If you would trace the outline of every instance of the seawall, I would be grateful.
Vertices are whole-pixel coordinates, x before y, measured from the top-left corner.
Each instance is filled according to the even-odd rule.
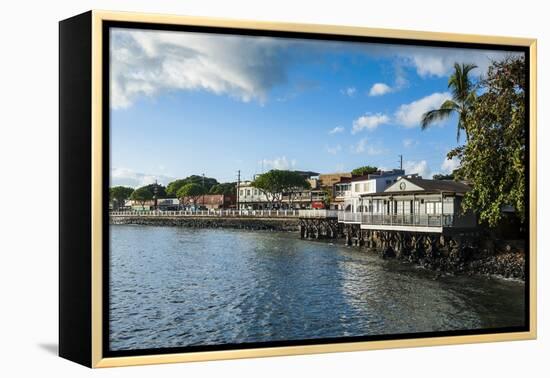
[[[205,216],[193,217],[140,217],[132,216],[130,217],[118,216],[109,218],[110,224],[129,224],[144,225],[167,226],[176,226],[194,228],[226,228],[233,229],[262,230],[292,232],[299,232],[299,220],[295,218],[258,218],[236,217],[209,217]]]

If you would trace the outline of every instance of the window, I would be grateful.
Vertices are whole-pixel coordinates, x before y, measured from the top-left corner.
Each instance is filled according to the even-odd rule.
[[[397,201],[397,209],[396,213],[399,214],[403,214],[404,210],[404,201]]]
[[[355,184],[354,190],[355,192],[359,192],[360,190],[360,184],[356,183],[358,184]]]
[[[426,202],[426,213],[429,214],[441,214],[442,207],[440,206],[442,205],[441,202]]]
[[[433,214],[435,209],[434,204],[433,202],[427,202],[426,205],[426,213],[429,214]]]
[[[249,196],[251,195],[251,190],[249,189],[246,190],[246,195]]]

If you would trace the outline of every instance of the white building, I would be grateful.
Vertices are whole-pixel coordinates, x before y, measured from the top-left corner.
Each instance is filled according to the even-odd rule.
[[[431,232],[440,233],[448,229],[470,229],[476,227],[477,223],[475,214],[470,211],[461,213],[461,204],[464,196],[470,189],[467,184],[448,180],[431,180],[423,179],[414,174],[402,177],[382,191],[361,194],[356,211],[339,213],[339,222],[351,224],[359,224],[361,229]]]
[[[269,202],[266,195],[258,189],[253,187],[251,184],[251,181],[244,181],[240,183],[238,190],[238,195],[237,200],[239,209],[263,209],[268,207]]]
[[[347,182],[340,186],[341,190],[340,194],[343,198],[343,210],[351,212],[361,212],[361,196],[373,193],[382,192],[387,188],[396,182],[399,178],[405,174],[405,170],[395,169],[390,171],[380,171],[376,173],[360,176],[353,177]]]
[[[310,178],[308,181],[311,185],[311,189],[306,189],[294,192],[290,198],[288,193],[280,193],[281,201],[280,205],[277,203],[272,204],[268,200],[267,196],[261,191],[251,185],[251,181],[245,181],[240,183],[238,193],[238,205],[239,209],[248,210],[257,210],[268,209],[280,206],[285,209],[302,209],[317,208],[324,206],[324,202],[326,198],[326,194],[322,189],[318,188],[318,180]]]

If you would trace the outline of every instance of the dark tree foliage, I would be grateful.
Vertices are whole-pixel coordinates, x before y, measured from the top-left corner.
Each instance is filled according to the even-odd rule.
[[[487,73],[487,77],[480,82],[480,94],[472,103],[464,120],[469,139],[466,145],[457,148],[448,153],[448,158],[458,157],[462,164],[455,174],[461,179],[466,179],[473,188],[465,196],[463,204],[464,209],[470,209],[477,213],[480,221],[494,227],[500,222],[503,216],[502,209],[506,206],[512,206],[521,223],[525,221],[526,185],[526,139],[525,116],[525,90],[526,80],[525,61],[523,57],[509,57],[499,61],[492,62]]]
[[[281,204],[283,194],[289,195],[289,201],[291,202],[296,192],[310,188],[309,182],[298,172],[286,170],[270,170],[270,171],[259,176],[252,182],[252,186],[260,190],[271,204],[277,203]]]
[[[169,183],[166,189],[167,194],[170,196],[177,196],[177,193],[180,188],[187,184],[197,184],[203,186],[204,181],[204,188],[207,193],[214,185],[218,184],[218,182],[215,178],[205,177],[201,175],[192,175],[183,179],[179,179]]]
[[[133,188],[121,186],[116,186],[109,189],[109,195],[110,199],[113,203],[114,208],[117,209],[124,205],[125,200],[129,199],[130,196],[134,190]]]
[[[150,191],[153,196],[155,193],[155,186],[156,188],[156,194],[157,198],[166,198],[167,195],[166,191],[166,187],[160,184],[154,184],[154,183],[141,187],[144,188]]]
[[[199,198],[205,194],[206,192],[202,185],[194,183],[188,183],[181,187],[176,194],[179,199],[185,204],[189,204],[191,203],[196,204]]]
[[[137,202],[141,204],[142,208],[144,206],[146,202],[151,200],[153,199],[153,195],[152,193],[146,185],[145,187],[141,187],[134,190],[130,196],[130,199]]]
[[[211,187],[209,191],[210,194],[218,194],[231,195],[235,195],[236,193],[236,183],[223,183],[219,184],[216,184]]]
[[[450,174],[434,174],[433,177],[434,180],[454,180],[454,174],[452,173]]]
[[[372,166],[366,165],[368,166],[363,166],[355,169],[351,171],[351,175],[362,176],[364,175],[376,173],[378,170],[378,168],[374,166]]]

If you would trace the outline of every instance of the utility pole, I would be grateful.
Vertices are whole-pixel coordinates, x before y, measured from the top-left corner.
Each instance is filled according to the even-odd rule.
[[[237,172],[237,178],[236,195],[236,207],[238,211],[239,209],[239,194],[240,192],[239,187],[240,189],[241,172],[239,169]]]
[[[203,190],[202,201],[202,205],[204,208],[204,204],[205,188],[205,175],[203,172],[202,177],[202,186]]]
[[[400,170],[403,170],[403,155],[401,154],[397,156],[401,157],[400,158]]]
[[[156,179],[154,184],[153,191],[153,200],[154,202],[153,207],[155,211],[158,210],[158,203],[157,199],[158,189],[158,183]]]

